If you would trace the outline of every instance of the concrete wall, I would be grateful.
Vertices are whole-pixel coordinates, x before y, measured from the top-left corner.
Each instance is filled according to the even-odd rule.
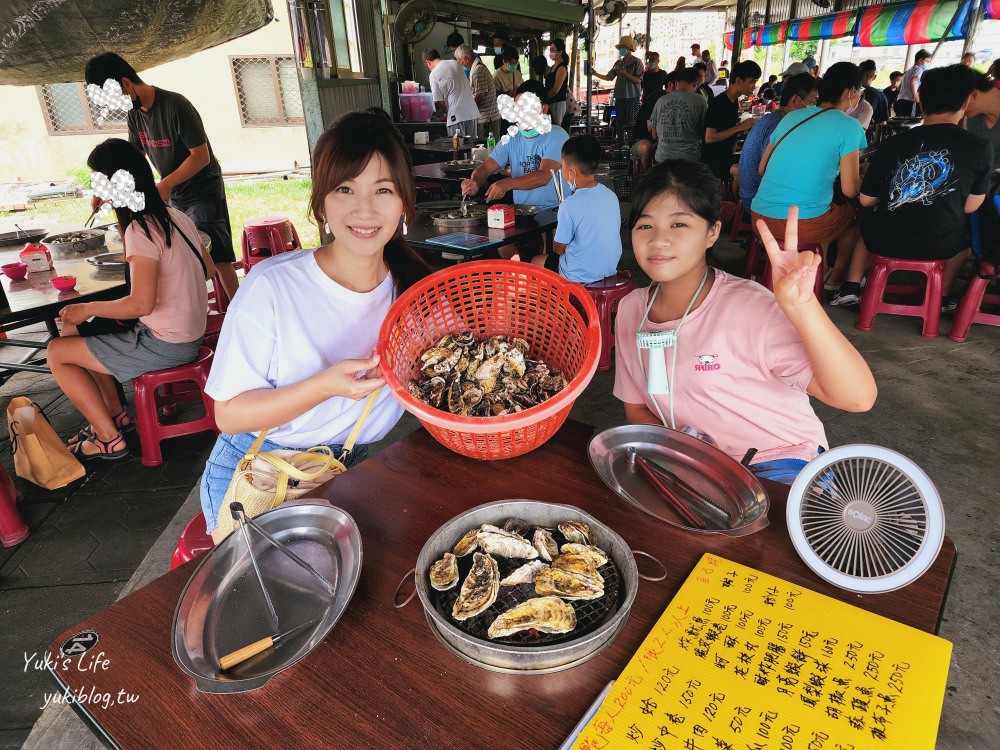
[[[309,162],[309,151],[304,126],[260,127],[242,127],[238,101],[229,60],[230,56],[274,55],[291,56],[293,47],[284,3],[275,3],[276,20],[259,31],[187,58],[141,72],[145,82],[181,93],[191,101],[202,117],[211,143],[224,171],[287,169]],[[96,144],[113,134],[81,135],[49,135],[37,87],[0,86],[0,182],[64,179],[69,169],[85,167],[87,155]]]

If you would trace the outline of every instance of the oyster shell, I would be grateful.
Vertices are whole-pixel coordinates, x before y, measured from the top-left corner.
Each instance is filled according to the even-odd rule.
[[[556,569],[572,573],[589,579],[603,586],[603,578],[594,565],[584,556],[570,553],[561,555],[552,562],[552,567]]]
[[[568,543],[561,546],[561,551],[564,555],[569,554],[582,556],[587,559],[594,568],[599,568],[608,562],[608,556],[603,550],[595,546],[572,543]]]
[[[586,600],[599,598],[604,595],[603,580],[598,580],[569,571],[550,567],[540,572],[537,576],[535,582],[535,591],[540,596],[555,596],[570,600]]]
[[[516,534],[522,537],[527,537],[529,531],[532,526],[522,519],[512,518],[506,521],[503,527],[504,532]]]
[[[590,529],[588,525],[582,522],[576,521],[569,521],[558,524],[558,530],[570,543],[590,544]]]
[[[553,597],[532,598],[502,613],[489,627],[488,636],[492,639],[506,637],[527,629],[532,629],[547,633],[568,633],[576,627],[576,615],[573,607],[559,598]]]
[[[435,590],[442,591],[449,590],[457,583],[459,575],[456,556],[451,553],[445,553],[442,559],[435,562],[431,567],[429,573],[429,577],[431,585]]]
[[[477,537],[479,548],[486,552],[513,559],[534,559],[538,557],[538,552],[531,543],[519,535],[510,533],[492,527],[488,530],[480,530]]]
[[[462,584],[459,596],[454,604],[452,614],[455,620],[464,621],[481,613],[491,606],[496,600],[499,590],[499,571],[496,561],[488,554],[484,554],[474,553],[472,569]]]
[[[532,541],[533,545],[538,552],[541,558],[549,562],[556,558],[559,554],[559,548],[550,532],[545,529],[539,528],[534,531]]]
[[[454,547],[454,554],[458,557],[463,557],[473,552],[478,546],[478,537],[479,529],[473,529],[465,534],[461,540]]]
[[[513,571],[506,577],[500,581],[500,586],[513,586],[525,583],[533,583],[540,571],[548,567],[548,565],[540,560],[533,560],[519,567]]]

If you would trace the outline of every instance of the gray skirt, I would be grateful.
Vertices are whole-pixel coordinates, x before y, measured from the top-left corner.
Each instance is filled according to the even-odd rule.
[[[84,338],[93,356],[120,382],[125,383],[148,372],[180,366],[194,361],[197,357],[202,339],[185,343],[169,343],[156,338],[144,324],[139,322],[133,330],[119,333],[103,334]]]

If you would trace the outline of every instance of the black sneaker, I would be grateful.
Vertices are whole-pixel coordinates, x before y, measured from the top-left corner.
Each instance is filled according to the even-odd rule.
[[[830,301],[830,306],[848,307],[857,306],[859,302],[859,298],[861,291],[861,284],[852,282],[845,282]]]
[[[942,313],[949,313],[953,312],[957,309],[959,298],[953,295],[947,295],[943,297],[941,309]]]

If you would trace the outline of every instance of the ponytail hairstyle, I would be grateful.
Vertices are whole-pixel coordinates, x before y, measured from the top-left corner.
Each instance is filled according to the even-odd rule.
[[[312,159],[313,184],[310,200],[310,210],[316,224],[322,228],[325,197],[339,186],[361,174],[375,154],[381,155],[388,168],[395,187],[403,202],[405,222],[414,224],[416,213],[415,188],[410,157],[400,134],[385,111],[378,108],[371,108],[364,111],[348,113],[336,120],[317,140]],[[384,247],[383,256],[392,276],[397,296],[430,272],[428,265],[406,241],[399,229]]]
[[[148,222],[153,221],[162,228],[167,248],[171,242],[171,222],[166,205],[158,192],[151,168],[144,154],[129,142],[119,138],[110,138],[96,146],[87,158],[87,165],[92,171],[102,173],[110,179],[118,170],[124,170],[131,174],[135,183],[135,191],[143,194],[145,198],[145,205],[142,211],[134,212],[126,207],[115,207],[114,211],[122,233],[135,221],[142,227],[148,237],[152,239]]]

